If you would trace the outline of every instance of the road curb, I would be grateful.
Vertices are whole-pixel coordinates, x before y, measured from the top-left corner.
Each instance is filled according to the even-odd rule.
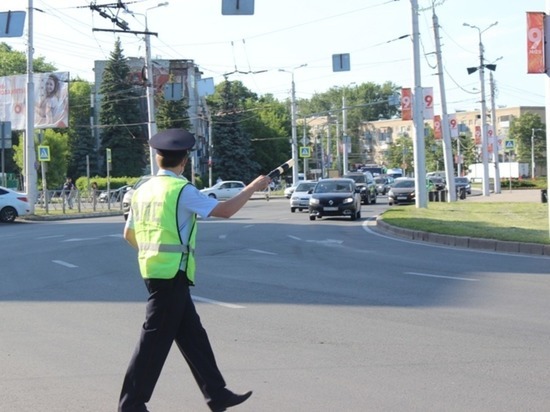
[[[103,217],[118,216],[122,216],[123,213],[120,211],[107,211],[105,212],[90,212],[73,214],[55,215],[30,215],[22,216],[19,218],[23,220],[36,221],[48,221],[67,220],[89,218]]]
[[[448,246],[506,253],[513,253],[546,256],[550,256],[550,245],[534,243],[526,243],[510,241],[502,241],[491,239],[477,238],[457,236],[440,234],[409,229],[393,226],[387,223],[379,216],[376,220],[376,228],[382,232],[411,240],[430,243],[443,244]]]

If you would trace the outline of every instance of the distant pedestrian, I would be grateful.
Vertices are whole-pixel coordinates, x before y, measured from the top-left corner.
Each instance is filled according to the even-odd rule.
[[[63,186],[63,192],[64,200],[66,203],[69,209],[73,209],[73,201],[76,188],[76,187],[73,182],[71,177],[67,177],[65,182]]]

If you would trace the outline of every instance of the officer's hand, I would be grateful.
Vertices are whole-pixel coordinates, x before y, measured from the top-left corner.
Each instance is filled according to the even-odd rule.
[[[261,191],[267,188],[272,179],[267,176],[261,175],[254,180],[254,181],[250,183],[250,186],[254,187],[254,191]]]

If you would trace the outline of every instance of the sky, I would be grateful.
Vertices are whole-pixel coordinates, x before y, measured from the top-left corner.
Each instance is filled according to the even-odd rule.
[[[411,1],[404,0],[254,0],[254,16],[222,16],[222,0],[172,0],[166,5],[158,7],[160,0],[127,0],[127,9],[132,13],[119,9],[117,17],[127,22],[130,30],[144,31],[146,20],[149,31],[159,34],[151,37],[152,58],[173,59],[191,59],[198,65],[204,78],[212,77],[216,85],[225,79],[242,81],[247,88],[259,95],[271,94],[281,101],[289,98],[293,76],[297,98],[310,98],[316,93],[322,93],[333,87],[351,87],[368,82],[379,84],[391,82],[401,87],[414,87],[413,41]],[[481,98],[479,73],[467,74],[467,68],[479,66],[479,30],[484,48],[485,63],[495,63],[496,106],[545,106],[545,74],[527,74],[526,29],[526,11],[545,11],[545,0],[418,0],[422,87],[434,87],[435,113],[440,113],[441,102],[437,72],[432,15],[434,10],[439,20],[447,111],[479,109]],[[93,29],[119,29],[109,20],[90,9],[90,4],[116,4],[116,1],[54,0],[33,0],[33,41],[35,57],[42,56],[62,71],[69,71],[71,76],[93,81],[93,60],[107,60],[119,36],[125,57],[140,57],[145,55],[143,35],[97,31]],[[350,54],[350,71],[333,72],[332,55]],[[28,2],[22,0],[1,0],[0,11],[27,10]],[[2,39],[16,50],[26,51],[27,38]],[[489,91],[489,74],[486,70],[486,91]],[[464,23],[478,27],[466,27]]]

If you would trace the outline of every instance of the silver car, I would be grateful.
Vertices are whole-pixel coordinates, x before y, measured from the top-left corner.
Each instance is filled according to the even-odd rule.
[[[206,195],[220,200],[224,200],[229,199],[233,197],[242,191],[246,186],[242,181],[221,181],[210,188],[206,188],[201,190],[202,193]]]
[[[311,191],[317,183],[316,181],[303,181],[298,184],[295,189],[290,198],[290,209],[293,214],[297,209],[300,211],[309,209],[309,200],[311,196]]]

